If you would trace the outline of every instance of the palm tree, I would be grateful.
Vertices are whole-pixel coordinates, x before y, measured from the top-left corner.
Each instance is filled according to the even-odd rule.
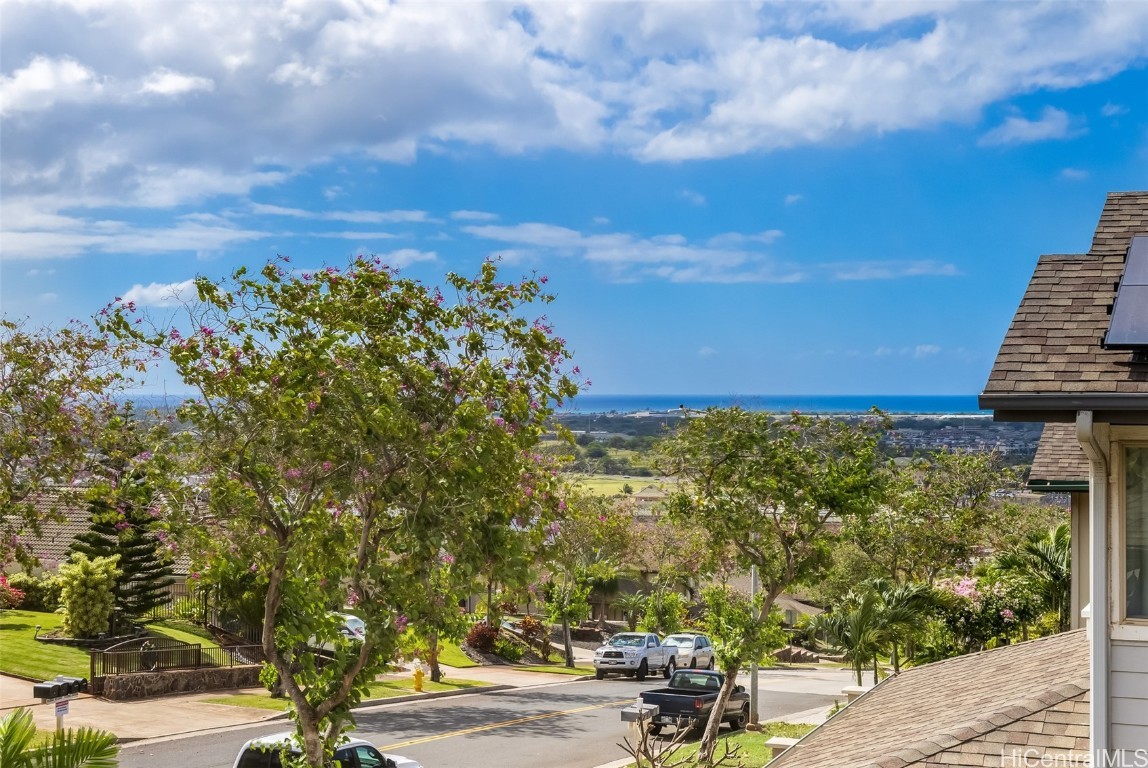
[[[1071,537],[1069,524],[1065,522],[1042,534],[1032,533],[1022,545],[1014,551],[1005,553],[997,558],[998,569],[1012,571],[1023,578],[1040,599],[1046,610],[1056,612],[1058,619],[1058,631],[1066,632],[1070,624],[1071,584]]]
[[[946,598],[927,583],[917,582],[898,584],[883,578],[870,580],[868,587],[880,598],[880,617],[884,638],[890,648],[890,657],[896,674],[900,669],[900,647],[908,645],[914,635],[922,629],[929,615],[944,604]]]
[[[645,593],[639,592],[621,595],[614,600],[612,604],[621,611],[631,632],[635,631],[639,620],[644,614],[647,609],[649,598]]]
[[[863,684],[863,672],[873,663],[875,683],[877,656],[885,644],[886,638],[881,600],[875,591],[867,590],[861,593],[850,592],[842,603],[832,611],[818,615],[813,621],[814,631],[827,633],[831,643],[844,650],[846,659],[855,673],[858,687]]]
[[[115,768],[118,764],[117,756],[119,748],[114,734],[86,727],[58,732],[42,747],[35,747],[37,730],[29,710],[20,708],[0,720],[0,764],[7,768]]]

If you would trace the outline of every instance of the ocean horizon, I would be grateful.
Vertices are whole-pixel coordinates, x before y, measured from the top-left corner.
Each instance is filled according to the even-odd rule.
[[[584,394],[567,401],[558,413],[625,413],[650,412],[659,413],[677,411],[684,407],[693,410],[704,410],[711,407],[723,408],[737,406],[750,411],[826,413],[863,413],[875,406],[890,414],[929,414],[984,415],[990,413],[979,408],[976,395],[685,395],[660,394],[626,395]]]

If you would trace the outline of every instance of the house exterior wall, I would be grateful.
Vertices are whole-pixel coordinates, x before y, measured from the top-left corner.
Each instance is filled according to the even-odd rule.
[[[1085,626],[1084,620],[1081,614],[1085,606],[1089,604],[1090,586],[1089,497],[1088,493],[1072,493],[1070,509],[1071,545],[1071,578],[1070,629],[1079,629]]]
[[[1128,563],[1126,559],[1126,543],[1140,535],[1135,532],[1140,526],[1127,524],[1130,503],[1143,503],[1128,498],[1128,478],[1125,465],[1126,449],[1130,446],[1148,445],[1148,427],[1114,427],[1110,430],[1108,488],[1109,511],[1108,522],[1109,543],[1105,551],[1099,552],[1093,547],[1092,555],[1106,557],[1109,564],[1108,684],[1109,749],[1129,752],[1148,749],[1148,618],[1129,618],[1126,606],[1134,573],[1140,573],[1136,563]]]

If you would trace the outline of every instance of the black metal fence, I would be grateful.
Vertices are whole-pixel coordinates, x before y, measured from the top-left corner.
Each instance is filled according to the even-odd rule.
[[[250,645],[205,648],[198,644],[190,644],[156,638],[150,638],[135,648],[118,650],[92,651],[90,665],[90,679],[110,675],[119,675],[170,670],[231,667],[263,662],[262,646]]]
[[[209,605],[208,596],[204,590],[196,590],[186,582],[175,582],[166,586],[168,601],[149,610],[149,616],[156,619],[173,618],[180,618],[198,622],[205,620]]]

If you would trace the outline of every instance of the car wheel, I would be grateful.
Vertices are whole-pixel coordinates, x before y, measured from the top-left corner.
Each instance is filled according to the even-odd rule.
[[[660,735],[663,727],[662,725],[653,724],[647,727],[647,731],[648,735],[652,737],[656,737]]]
[[[673,674],[675,670],[675,659],[671,658],[663,670],[663,675],[665,679],[669,679]]]
[[[597,680],[603,680],[605,676],[604,670],[598,669],[595,672],[595,676]]]
[[[746,726],[749,714],[748,709],[748,704],[745,704],[736,716],[729,721],[732,730],[743,730]]]
[[[711,657],[706,668],[708,670],[713,670],[714,668],[714,661],[713,657]]]
[[[635,676],[638,681],[644,681],[648,673],[648,666],[647,662],[644,658],[640,664],[635,674]]]
[[[697,662],[696,658],[691,658],[688,665],[689,668],[693,669],[697,668]]]

